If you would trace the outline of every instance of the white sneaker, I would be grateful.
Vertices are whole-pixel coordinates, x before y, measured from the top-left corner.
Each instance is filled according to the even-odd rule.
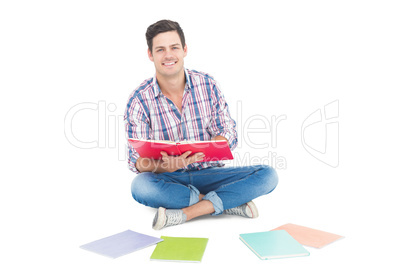
[[[250,218],[256,218],[259,216],[257,208],[253,201],[250,201],[246,203],[237,207],[229,209],[223,211],[223,214],[230,215],[237,215]]]
[[[153,229],[158,230],[159,230],[165,227],[181,224],[185,222],[187,218],[186,214],[180,209],[168,209],[161,207],[160,206],[154,218],[153,223]]]

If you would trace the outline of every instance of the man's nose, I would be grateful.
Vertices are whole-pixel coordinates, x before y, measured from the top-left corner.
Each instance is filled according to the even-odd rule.
[[[165,58],[172,58],[173,56],[173,50],[171,49],[167,49],[165,54]]]

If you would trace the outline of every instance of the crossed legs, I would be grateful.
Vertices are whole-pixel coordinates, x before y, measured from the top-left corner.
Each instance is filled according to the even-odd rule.
[[[159,209],[155,218],[160,221],[164,221],[168,222],[171,213],[176,213],[174,224],[179,224],[192,219],[196,217],[208,214],[217,215],[228,212],[235,214],[243,215],[234,209],[239,208],[243,210],[257,209],[250,201],[255,198],[270,192],[276,187],[278,180],[276,173],[271,167],[261,165],[236,168],[210,168],[202,170],[155,174],[148,172],[139,174],[133,181],[132,186],[132,195],[135,200],[145,205],[157,208],[163,207],[165,209]],[[259,214],[254,213],[254,216]]]

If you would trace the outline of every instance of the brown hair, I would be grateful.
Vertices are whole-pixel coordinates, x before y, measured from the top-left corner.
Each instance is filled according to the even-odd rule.
[[[185,39],[183,31],[179,24],[176,22],[168,20],[161,20],[151,25],[147,28],[146,34],[146,38],[148,47],[152,54],[153,40],[153,38],[157,35],[161,33],[172,31],[176,31],[178,34],[180,38],[183,47],[184,49],[185,43]]]

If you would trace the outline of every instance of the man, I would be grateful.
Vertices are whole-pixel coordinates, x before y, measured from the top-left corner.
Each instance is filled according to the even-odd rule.
[[[155,64],[156,76],[146,80],[130,95],[125,114],[126,131],[129,138],[172,141],[193,140],[201,141],[210,140],[226,140],[233,151],[237,144],[237,134],[235,128],[235,122],[230,116],[228,106],[215,80],[207,74],[184,68],[184,59],[187,54],[187,47],[182,29],[177,22],[162,20],[149,26],[146,33],[149,59]],[[153,222],[153,228],[158,230],[168,226],[180,224],[202,215],[210,214],[214,215],[227,214],[254,218],[258,216],[258,211],[252,199],[271,192],[277,186],[277,174],[270,166],[226,167],[220,162],[202,162],[203,154],[198,152],[190,157],[191,151],[178,156],[170,156],[162,152],[162,159],[158,160],[143,158],[129,144],[129,168],[137,174],[132,183],[132,197],[140,203],[158,209]]]

